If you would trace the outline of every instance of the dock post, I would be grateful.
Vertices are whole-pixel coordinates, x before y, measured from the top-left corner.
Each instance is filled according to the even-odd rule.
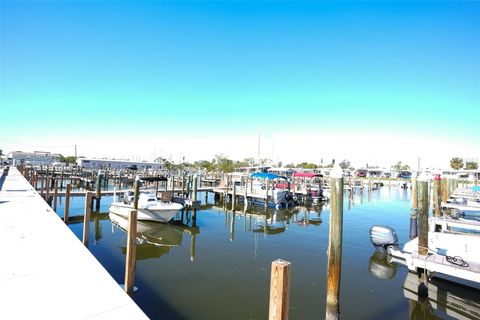
[[[265,208],[269,207],[268,206],[268,195],[269,185],[269,181],[267,178],[265,181],[265,187],[266,191],[265,198]]]
[[[172,178],[172,197],[174,196],[175,192],[175,176],[173,173]]]
[[[198,178],[196,174],[195,174],[193,178],[193,192],[192,197],[194,205],[197,200],[197,188]]]
[[[236,199],[236,185],[234,182],[232,185],[232,205],[231,210],[234,211],[235,211]]]
[[[185,174],[182,174],[182,194],[181,192],[182,197],[185,197],[185,179],[186,181],[185,177]]]
[[[343,216],[343,195],[344,189],[343,184],[343,171],[337,163],[330,174],[331,180],[330,184],[331,188],[331,207],[329,233],[328,259],[327,268],[327,287],[326,310],[326,314],[325,319],[329,320],[334,319],[339,319],[340,317],[339,303],[340,289],[341,266],[342,250]]]
[[[64,223],[68,225],[69,211],[70,200],[71,184],[67,184],[66,189],[65,200],[64,217]]]
[[[44,186],[45,181],[45,177],[42,173],[41,178],[41,187],[40,192],[41,196],[45,199]]]
[[[134,194],[133,207],[136,211],[138,208],[138,201],[140,193],[140,177],[137,175],[134,182]],[[173,194],[172,195],[173,197]]]
[[[244,202],[245,212],[248,207],[248,181],[249,179],[247,175],[245,182],[244,200]]]
[[[441,216],[441,180],[439,175],[436,175],[434,181],[434,204],[435,216],[437,217]]]
[[[418,191],[418,209],[419,213],[418,222],[419,231],[418,242],[418,251],[421,256],[426,256],[428,252],[428,221],[429,211],[428,184],[423,177],[422,179],[419,178],[417,183]]]
[[[64,171],[63,167],[62,167],[60,179],[60,190],[63,191],[63,185],[64,175]]]
[[[132,294],[134,290],[134,278],[136,263],[136,244],[137,222],[137,210],[131,210],[129,214],[128,226],[128,230],[127,232],[128,236],[127,240],[126,257],[125,282],[124,289],[128,294]]]
[[[85,198],[84,220],[83,233],[83,244],[88,247],[89,239],[89,229],[90,217],[92,206],[92,193],[88,191],[86,191]]]
[[[101,193],[101,177],[100,170],[97,175],[96,184],[96,197],[95,195],[96,203],[96,210],[98,213],[100,209]]]
[[[446,177],[443,177],[441,181],[441,201],[445,203],[446,203],[448,198],[447,195],[447,181]]]
[[[410,226],[409,239],[411,240],[417,237],[418,235],[418,223],[417,225],[418,217],[418,198],[417,177],[417,173],[415,173],[412,177],[411,201],[410,222]]]
[[[291,268],[291,262],[279,259],[272,262],[271,269],[270,289],[269,310],[269,320],[287,320],[289,315],[290,278]]]
[[[55,198],[53,200],[54,206],[53,208],[55,212],[57,208],[57,204],[58,188],[58,178],[55,178],[55,182],[54,195],[53,197]]]
[[[46,203],[50,205],[52,203],[49,201],[50,193],[50,178],[47,174],[46,180],[46,184],[45,201],[48,202]]]

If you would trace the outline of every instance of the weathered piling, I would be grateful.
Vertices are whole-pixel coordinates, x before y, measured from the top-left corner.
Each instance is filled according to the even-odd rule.
[[[428,184],[426,180],[422,178],[417,181],[418,193],[418,227],[419,231],[418,240],[418,250],[419,254],[423,256],[427,255],[428,251],[428,221],[429,211]]]
[[[269,312],[269,320],[287,320],[289,313],[289,300],[291,264],[290,262],[279,259],[272,262],[271,270],[270,289]]]
[[[437,216],[437,217],[441,216],[441,179],[439,175],[437,175],[434,180],[434,208],[435,216]]]
[[[331,179],[330,183],[331,191],[331,210],[330,215],[329,238],[328,255],[327,278],[326,319],[339,319],[340,317],[339,303],[341,270],[342,250],[343,216],[343,193],[344,189],[343,172],[337,163],[335,167],[330,174]]]
[[[441,181],[441,202],[446,203],[448,198],[447,195],[447,178],[445,177],[443,177]]]
[[[248,180],[249,180],[247,176],[245,182],[244,199],[244,207],[245,213],[248,207]]]
[[[140,180],[139,176],[137,176],[134,183],[134,196],[133,207],[136,211],[138,208],[138,201],[140,193]],[[172,194],[173,196],[173,193]]]
[[[67,184],[66,189],[65,200],[64,217],[64,223],[67,224],[68,224],[69,213],[70,197],[71,188],[71,184]]]
[[[55,212],[57,208],[58,187],[58,178],[55,178],[55,184],[54,191],[53,202],[54,206],[53,208]]]
[[[232,188],[233,189],[232,192],[232,205],[231,210],[234,211],[235,211],[236,201],[236,185],[237,184],[233,183]]]
[[[265,188],[266,192],[265,197],[265,208],[269,207],[268,206],[268,197],[269,185],[269,181],[267,178],[265,181]]]
[[[417,177],[417,173],[414,173],[412,177],[411,201],[410,222],[410,229],[409,236],[410,240],[411,240],[417,237],[418,233],[418,227],[417,223],[418,219],[418,198]]]
[[[83,244],[88,247],[89,237],[89,231],[90,218],[92,207],[92,200],[93,194],[94,193],[87,191],[85,197],[84,221],[83,232]]]
[[[96,209],[97,213],[100,209],[101,193],[101,176],[100,171],[97,175],[96,184],[96,193],[95,197],[96,205]]]
[[[194,204],[197,200],[197,188],[198,178],[196,174],[193,178],[193,192],[192,197]]]
[[[131,210],[129,213],[128,228],[127,232],[128,238],[127,237],[126,259],[125,280],[125,284],[124,289],[128,294],[132,294],[134,289],[134,278],[136,263],[136,245],[137,223],[137,210]]]
[[[46,181],[46,185],[45,196],[45,200],[49,205],[50,203],[49,199],[50,195],[50,178],[47,174]]]

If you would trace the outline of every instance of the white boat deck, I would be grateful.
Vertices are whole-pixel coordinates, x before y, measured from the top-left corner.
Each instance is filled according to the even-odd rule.
[[[3,257],[0,266],[0,300],[2,304],[0,311],[0,319],[149,319],[143,312],[78,239],[15,168],[11,168],[9,175],[0,179],[0,248]]]
[[[448,261],[445,255],[434,253],[430,253],[426,256],[420,256],[417,250],[411,253],[406,255],[406,260],[407,266],[410,270],[415,271],[419,268],[427,270],[431,272],[436,272],[474,282],[480,283],[480,264],[474,262],[468,261],[468,264],[461,266],[452,263]]]

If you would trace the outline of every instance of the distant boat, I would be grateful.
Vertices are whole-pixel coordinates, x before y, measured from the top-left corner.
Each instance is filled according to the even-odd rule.
[[[171,201],[158,201],[156,195],[153,193],[145,193],[141,192],[138,200],[137,219],[142,220],[161,222],[169,222],[183,207],[182,205]],[[123,202],[117,201],[110,204],[109,208],[111,212],[124,217],[128,217],[131,210],[133,210],[133,191],[127,191],[123,197]]]
[[[266,194],[266,185],[269,180],[277,180],[282,179],[286,180],[287,178],[283,176],[276,175],[276,174],[260,172],[257,172],[250,175],[250,177],[257,180],[252,182],[252,189],[253,193],[260,194]],[[288,189],[282,189],[276,188],[270,189],[269,187],[268,194],[270,201],[268,201],[276,207],[276,208],[285,207],[293,202],[293,197],[291,193]],[[267,201],[267,199],[264,200]]]

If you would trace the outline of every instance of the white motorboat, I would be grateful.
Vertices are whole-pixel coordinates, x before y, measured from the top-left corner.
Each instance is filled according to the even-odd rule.
[[[183,207],[182,205],[171,201],[158,201],[154,193],[147,193],[141,192],[138,200],[137,219],[142,220],[161,222],[169,222]],[[123,201],[116,201],[110,204],[109,208],[111,212],[124,217],[128,217],[131,210],[133,210],[133,192],[129,191],[123,195]]]
[[[377,248],[383,249],[383,251],[404,262],[407,267],[412,271],[418,271],[418,269],[425,269],[431,272],[441,273],[475,282],[480,284],[480,222],[470,220],[470,221],[455,219],[448,217],[442,218],[432,216],[429,220],[428,243],[428,252],[427,256],[420,256],[418,250],[418,237],[407,242],[402,249],[398,249],[398,237],[393,229],[385,226],[373,226],[370,230],[370,238],[373,245]]]

